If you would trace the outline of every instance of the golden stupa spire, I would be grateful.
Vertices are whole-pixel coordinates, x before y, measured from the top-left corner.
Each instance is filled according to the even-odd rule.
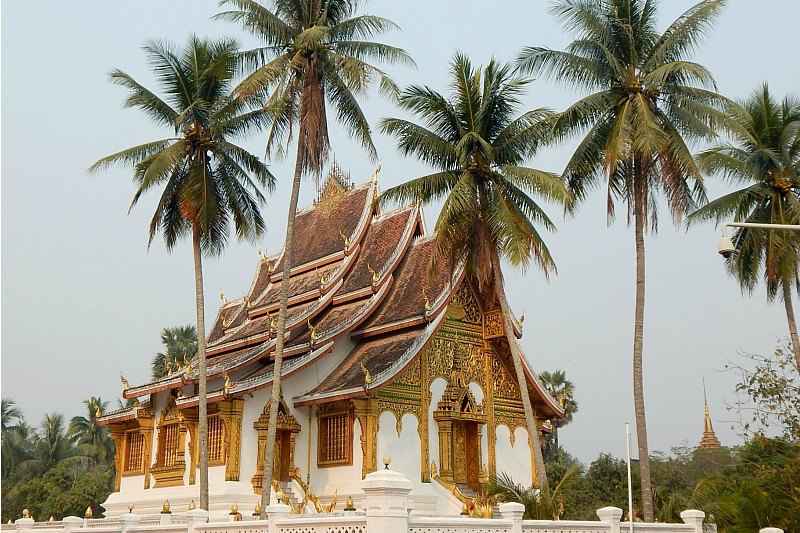
[[[704,402],[704,428],[702,437],[699,444],[699,448],[704,449],[716,449],[721,447],[720,442],[714,432],[707,399],[706,386],[703,378]]]

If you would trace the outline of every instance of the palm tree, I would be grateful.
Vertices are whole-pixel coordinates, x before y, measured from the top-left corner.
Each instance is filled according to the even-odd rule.
[[[718,145],[702,152],[696,157],[703,172],[721,176],[745,187],[714,200],[690,215],[689,221],[714,219],[717,223],[729,217],[738,222],[778,224],[800,224],[800,100],[787,96],[781,103],[774,100],[766,83],[738,105],[730,106],[728,112],[730,120],[726,124],[732,142]],[[768,300],[773,301],[780,292],[783,299],[797,368],[800,370],[800,348],[792,300],[792,287],[798,284],[798,254],[800,247],[796,234],[790,231],[739,228],[734,236],[735,252],[726,259],[729,271],[737,278],[743,291],[751,294],[763,274],[766,283]]]
[[[231,97],[230,91],[235,71],[237,44],[232,40],[211,41],[192,36],[183,52],[176,52],[170,44],[149,41],[144,47],[152,68],[166,96],[165,101],[121,70],[111,72],[111,81],[130,91],[125,106],[141,109],[157,123],[171,129],[173,136],[132,147],[99,160],[89,170],[97,171],[118,163],[131,166],[137,188],[131,204],[131,209],[144,193],[158,186],[162,187],[161,196],[150,224],[149,242],[162,233],[168,252],[173,249],[179,238],[191,234],[194,260],[197,344],[196,367],[199,379],[200,506],[208,509],[207,420],[205,334],[202,254],[220,254],[226,243],[231,222],[239,239],[254,239],[263,232],[264,223],[258,208],[265,200],[259,186],[271,190],[276,181],[263,161],[231,141],[268,124],[268,115],[261,109],[247,111],[248,101]]]
[[[716,93],[713,79],[708,69],[688,59],[725,4],[725,0],[704,0],[688,10],[661,33],[655,27],[657,4],[656,0],[619,0],[587,1],[559,0],[552,10],[577,37],[564,51],[538,47],[524,48],[517,64],[525,72],[547,75],[565,84],[591,92],[563,112],[555,125],[556,133],[567,136],[588,130],[567,165],[564,174],[577,199],[581,199],[604,177],[607,181],[606,203],[609,219],[613,218],[615,201],[624,201],[635,226],[636,269],[633,350],[633,381],[637,436],[640,460],[642,509],[646,520],[653,521],[653,510],[642,373],[645,291],[645,235],[648,223],[653,232],[657,229],[656,204],[659,193],[666,199],[669,211],[676,222],[705,198],[701,174],[687,145],[687,140],[712,138],[715,119],[724,99]]]
[[[559,176],[521,165],[547,141],[552,113],[538,108],[515,117],[520,105],[519,99],[530,80],[516,76],[510,67],[492,60],[484,68],[474,68],[467,57],[458,52],[450,65],[452,95],[447,97],[428,87],[410,86],[399,97],[400,106],[420,118],[423,125],[398,118],[383,119],[381,131],[397,138],[402,154],[415,156],[434,168],[434,172],[387,190],[383,195],[383,201],[411,201],[425,204],[445,199],[435,226],[436,252],[433,259],[449,258],[450,269],[463,264],[467,278],[477,289],[485,305],[500,305],[505,319],[505,330],[520,389],[540,487],[546,487],[547,480],[539,442],[539,436],[522,367],[522,355],[514,337],[504,290],[501,257],[515,266],[527,267],[532,260],[548,275],[556,270],[554,262],[535,225],[552,230],[554,225],[542,209],[528,194],[536,194],[563,204],[568,202],[569,194]]]
[[[578,411],[578,404],[574,397],[574,386],[572,382],[566,378],[566,374],[564,370],[557,370],[552,372],[547,371],[540,373],[539,377],[541,382],[554,397],[559,400],[565,414],[561,419],[556,420],[553,424],[553,444],[556,452],[559,448],[558,429],[572,422],[574,414]]]
[[[197,351],[197,333],[195,327],[190,325],[167,328],[164,328],[161,333],[161,341],[165,348],[165,352],[160,352],[155,355],[152,362],[152,376],[155,381],[170,373],[171,370],[176,370],[186,365]]]
[[[355,15],[359,2],[355,0],[274,0],[272,10],[253,0],[222,0],[220,4],[232,7],[215,18],[237,22],[264,42],[264,46],[242,53],[242,66],[255,70],[238,85],[237,92],[240,96],[265,95],[268,89],[274,90],[263,105],[273,119],[266,143],[267,153],[284,153],[280,143],[292,137],[293,129],[297,124],[297,149],[284,248],[282,279],[289,280],[294,242],[294,225],[301,178],[307,171],[318,177],[328,159],[329,147],[327,105],[336,111],[338,120],[372,157],[377,157],[369,126],[357,99],[377,79],[382,91],[390,94],[396,91],[395,85],[386,73],[373,65],[369,61],[414,64],[403,49],[367,40],[397,27],[394,23],[384,18],[368,15]],[[288,302],[288,282],[283,282],[280,289],[271,404],[264,464],[264,487],[271,487],[273,457]],[[262,493],[262,518],[266,516],[270,493],[269,488]]]
[[[63,414],[46,414],[42,422],[40,432],[34,436],[34,440],[32,452],[32,458],[28,460],[26,466],[41,474],[47,471],[62,461],[77,455],[71,439],[65,430]]]
[[[103,400],[99,397],[91,397],[83,402],[87,409],[87,416],[76,416],[71,419],[69,426],[69,435],[79,447],[83,448],[86,455],[90,457],[95,457],[99,462],[104,463],[113,455],[113,442],[109,437],[106,428],[97,425],[97,419],[107,408],[108,402]]]
[[[515,502],[523,504],[525,508],[523,518],[527,519],[552,520],[560,520],[564,511],[564,489],[568,488],[580,474],[580,465],[574,464],[567,468],[560,480],[557,481],[553,489],[538,490],[532,487],[528,488],[518,483],[507,473],[502,473],[492,480],[487,493],[503,502]]]
[[[16,426],[23,421],[23,416],[15,401],[7,398],[2,398],[1,402],[2,408],[2,430],[3,432]]]

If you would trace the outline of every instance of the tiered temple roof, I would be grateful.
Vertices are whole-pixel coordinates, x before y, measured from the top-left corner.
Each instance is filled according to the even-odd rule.
[[[448,265],[430,265],[435,242],[426,235],[420,210],[415,205],[384,213],[379,210],[377,179],[355,187],[329,180],[314,206],[298,214],[291,268],[285,358],[282,375],[287,376],[333,351],[336,340],[349,335],[354,346],[341,365],[314,389],[294,400],[296,404],[315,403],[337,398],[363,395],[400,372],[431,336],[445,313],[445,307],[463,278],[459,272],[452,276]],[[284,254],[259,258],[249,292],[239,299],[223,302],[208,338],[208,378],[224,378],[225,385],[208,393],[210,403],[272,383],[276,327]],[[143,397],[158,391],[181,388],[198,380],[195,362],[149,384],[125,388],[124,398]],[[540,417],[560,417],[560,405],[541,387],[530,368],[526,368],[530,389]],[[127,409],[102,417],[103,423],[112,423],[131,414]],[[178,406],[196,405],[195,394],[177,397]],[[374,378],[370,384],[364,383],[365,369]]]

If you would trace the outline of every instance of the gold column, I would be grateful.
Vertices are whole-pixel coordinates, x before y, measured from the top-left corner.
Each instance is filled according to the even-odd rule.
[[[427,349],[420,354],[420,403],[418,415],[418,431],[420,440],[421,462],[421,482],[430,482],[430,462],[429,439],[429,419],[430,397],[429,369],[428,364]]]
[[[452,459],[451,455],[452,449],[452,421],[448,420],[441,420],[438,422],[439,430],[439,445],[440,467],[440,478],[445,481],[449,482],[453,481]]]
[[[115,445],[115,470],[114,491],[119,493],[121,486],[121,479],[124,466],[123,463],[125,455],[126,435],[124,432],[116,432],[112,431],[111,437]]]
[[[488,467],[488,474],[491,479],[496,475],[496,424],[494,398],[495,398],[494,379],[495,378],[492,372],[492,359],[494,355],[490,350],[484,353],[484,380],[485,384],[484,405],[484,411],[486,415],[486,419]]]
[[[143,462],[144,480],[143,485],[144,489],[150,489],[150,468],[152,460],[152,452],[153,432],[152,425],[141,430],[144,440]]]
[[[219,403],[219,411],[224,423],[225,430],[226,462],[225,481],[238,481],[240,477],[240,459],[241,437],[241,428],[243,408],[243,399],[236,398]]]
[[[361,430],[361,435],[360,440],[363,458],[362,465],[362,479],[369,473],[377,470],[377,444],[378,424],[377,403],[372,399],[359,399],[353,400],[354,410],[354,414],[359,423]]]

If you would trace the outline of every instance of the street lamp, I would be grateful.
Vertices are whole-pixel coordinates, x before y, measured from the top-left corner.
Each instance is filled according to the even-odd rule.
[[[800,225],[782,224],[750,223],[728,223],[725,227],[733,227],[759,229],[774,230],[783,230],[800,231]],[[720,240],[718,248],[718,253],[726,259],[730,257],[735,252],[735,248],[731,239],[724,230]]]

